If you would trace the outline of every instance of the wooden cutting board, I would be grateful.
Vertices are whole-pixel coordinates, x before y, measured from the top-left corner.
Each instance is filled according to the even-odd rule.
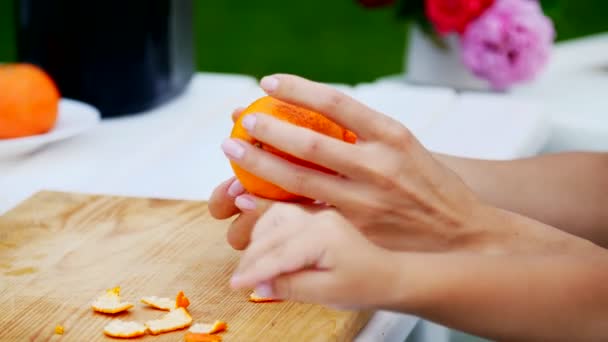
[[[320,306],[288,302],[255,304],[248,302],[249,291],[236,292],[229,288],[228,281],[238,261],[239,254],[228,246],[224,235],[229,221],[216,221],[209,215],[206,203],[200,202],[99,196],[50,192],[42,192],[34,196],[10,212],[0,217],[0,341],[95,341],[112,340],[103,335],[103,327],[114,318],[94,313],[89,303],[106,289],[121,285],[123,299],[138,303],[127,313],[116,317],[120,319],[142,321],[159,318],[165,312],[149,309],[139,303],[140,297],[150,295],[173,297],[182,289],[191,300],[189,310],[195,322],[212,322],[217,319],[228,321],[229,331],[224,334],[224,341],[351,341],[370,318],[370,313],[334,311]],[[183,341],[185,330],[157,336],[146,335],[144,341]],[[66,327],[64,336],[53,335],[56,324]]]

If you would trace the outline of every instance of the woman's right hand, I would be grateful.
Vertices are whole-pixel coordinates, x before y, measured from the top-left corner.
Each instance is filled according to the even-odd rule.
[[[320,112],[357,134],[359,140],[355,145],[335,140],[319,133],[278,120],[262,113],[253,113],[242,122],[251,136],[299,158],[335,171],[339,176],[331,176],[315,170],[304,168],[260,150],[245,142],[230,138],[221,146],[230,160],[251,173],[267,180],[290,192],[317,200],[335,208],[377,245],[398,250],[451,250],[470,246],[485,238],[487,230],[470,222],[475,216],[480,215],[484,206],[476,200],[474,195],[454,173],[435,160],[406,127],[386,116],[373,110],[345,95],[323,85],[290,75],[278,75],[262,80],[261,85],[270,96]],[[247,246],[250,228],[272,202],[246,195],[239,182],[231,179],[220,186],[212,196],[211,211],[216,218],[226,218],[242,212],[233,223],[227,238],[233,247],[241,249]],[[239,115],[240,109],[233,112],[233,119]],[[234,206],[228,204],[232,200],[236,201]]]
[[[482,203],[457,175],[434,158],[407,128],[400,123],[327,86],[290,75],[277,75],[261,80],[261,86],[272,97],[319,112],[357,134],[359,140],[353,145],[277,119],[262,113],[249,114],[242,123],[252,137],[299,158],[335,171],[338,175],[331,175],[294,164],[240,140],[228,139],[222,146],[228,158],[245,170],[288,191],[326,203],[351,222],[370,240],[380,246],[394,250],[421,251],[480,251],[492,253],[539,252],[563,247],[568,239],[553,228],[525,229],[520,225],[511,223],[521,219]],[[233,247],[243,250],[249,242],[249,236],[254,223],[273,203],[244,193],[241,184],[233,179],[218,187],[212,197],[210,205],[211,213],[217,218],[227,218],[239,213],[228,234],[228,239]],[[233,116],[240,114],[238,109]]]

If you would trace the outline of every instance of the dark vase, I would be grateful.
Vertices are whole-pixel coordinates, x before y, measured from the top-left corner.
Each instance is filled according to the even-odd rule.
[[[94,1],[72,0],[16,0],[17,49],[19,61],[37,64],[50,74],[58,85],[63,97],[79,100],[90,104],[99,109],[104,118],[120,116],[149,110],[171,99],[183,91],[194,73],[193,34],[193,0],[112,0]]]

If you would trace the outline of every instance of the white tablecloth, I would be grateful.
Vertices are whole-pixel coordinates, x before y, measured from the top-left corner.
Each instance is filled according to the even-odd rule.
[[[94,129],[80,136],[48,146],[34,154],[16,160],[0,162],[0,213],[9,209],[39,190],[51,190],[165,198],[203,200],[208,198],[215,185],[231,175],[229,165],[219,147],[223,139],[229,135],[231,125],[230,114],[233,108],[247,104],[262,94],[253,78],[234,75],[211,74],[198,74],[193,80],[187,92],[174,101],[145,114],[106,121]],[[415,88],[392,82],[379,82],[355,87],[335,86],[407,124],[426,146],[436,151],[464,156],[503,159],[532,155],[541,149],[548,137],[548,127],[535,104],[504,99],[497,96],[468,95],[458,96],[450,90],[429,88]],[[403,341],[419,319],[411,316],[379,311],[360,335],[359,341]]]

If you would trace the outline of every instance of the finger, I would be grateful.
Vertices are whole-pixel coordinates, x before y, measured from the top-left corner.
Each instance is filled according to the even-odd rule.
[[[235,204],[242,212],[232,223],[227,232],[227,240],[232,247],[237,250],[242,250],[247,248],[252,238],[252,232],[255,225],[258,220],[270,207],[273,202],[250,195],[240,195],[235,200]]]
[[[263,214],[275,203],[274,201],[262,198],[249,194],[241,194],[235,198],[235,206],[239,208],[243,212],[255,214],[259,217]]]
[[[221,145],[227,157],[244,169],[253,174],[292,193],[312,199],[334,204],[342,202],[343,198],[346,179],[292,163],[271,153],[255,147],[245,141],[237,139],[228,139]]]
[[[289,238],[289,236],[300,229],[299,225],[301,220],[297,219],[303,215],[310,212],[298,205],[293,204],[278,203],[271,206],[266,206],[267,212],[258,211],[259,218],[255,223],[249,237],[256,242],[248,248],[240,263],[239,268],[250,266],[246,260],[257,260],[259,255],[268,252]],[[243,197],[250,196],[245,194]]]
[[[241,114],[245,109],[246,108],[241,107],[237,107],[232,113],[231,117],[233,122],[236,122]]]
[[[258,219],[257,215],[250,213],[242,213],[233,221],[228,229],[226,238],[231,247],[237,250],[242,250],[246,249],[249,245],[251,240],[251,233],[255,224]]]
[[[278,74],[265,77],[259,82],[262,89],[269,95],[283,101],[307,108],[320,113],[342,126],[352,131],[365,140],[380,138],[386,133],[386,128],[394,124],[394,120],[382,114],[377,112],[330,86],[310,81],[297,76],[282,74]]]
[[[252,137],[269,145],[298,158],[326,168],[341,174],[354,177],[361,173],[360,159],[353,157],[359,154],[356,146],[306,128],[300,127],[264,114],[247,115],[243,120],[243,125]]]
[[[333,299],[340,296],[334,291],[335,277],[331,271],[323,270],[316,270],[312,269],[287,274],[283,274],[276,277],[269,283],[262,287],[262,291],[266,292],[264,297],[288,300],[306,303],[323,304],[331,304]],[[256,288],[256,293],[262,295],[258,289]]]
[[[318,240],[316,235],[304,232],[300,234],[290,235],[288,239],[278,246],[266,251],[266,253],[257,253],[250,257],[246,251],[242,258],[241,263],[245,266],[240,266],[231,281],[231,285],[235,288],[251,288],[261,283],[269,281],[282,274],[291,273],[301,270],[312,268],[319,262],[323,254],[324,247]]]
[[[244,193],[243,187],[239,181],[232,177],[218,186],[213,192],[208,203],[209,210],[212,216],[217,219],[225,219],[231,217],[239,212],[239,209],[236,207],[234,202],[236,197]]]
[[[253,241],[242,256],[239,264],[235,272],[237,273],[241,273],[253,266],[256,263],[266,255],[275,254],[280,254],[280,250],[288,240],[296,234],[302,228],[291,224],[290,226],[278,227],[281,229],[275,229],[270,232],[267,228],[267,233],[261,236],[259,235],[251,241]]]

